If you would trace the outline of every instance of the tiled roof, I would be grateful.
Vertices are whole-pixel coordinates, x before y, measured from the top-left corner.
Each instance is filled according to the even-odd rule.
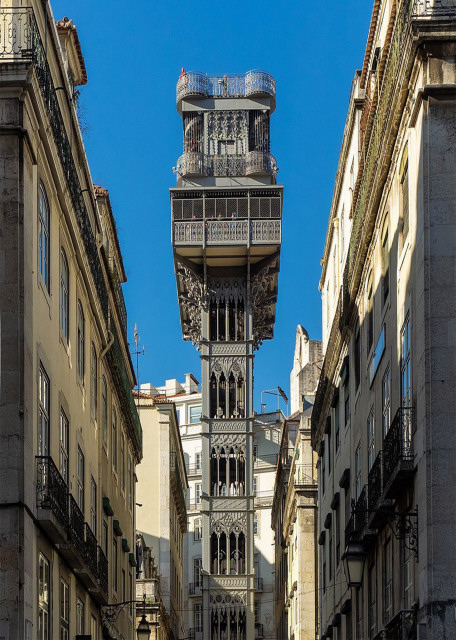
[[[79,61],[81,68],[82,76],[80,84],[83,85],[87,84],[87,73],[84,59],[81,48],[80,41],[78,36],[77,29],[72,20],[65,16],[65,17],[60,20],[56,22],[57,29],[71,30],[73,34],[74,38],[75,45],[78,56]]]

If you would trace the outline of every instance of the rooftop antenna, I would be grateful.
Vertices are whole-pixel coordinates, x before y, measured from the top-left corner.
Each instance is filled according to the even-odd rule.
[[[268,394],[273,395],[277,397],[277,412],[280,408],[280,398],[282,398],[286,405],[286,411],[288,417],[288,398],[283,390],[280,386],[273,389],[265,390],[261,391],[261,399],[262,412],[263,414],[267,403],[263,402],[263,394]]]
[[[133,353],[136,357],[136,375],[137,389],[138,395],[140,390],[139,377],[139,355],[145,355],[145,347],[140,348],[140,337],[137,329],[137,325],[135,322],[134,329],[134,334],[135,350]],[[139,394],[137,398],[137,404],[139,401]]]

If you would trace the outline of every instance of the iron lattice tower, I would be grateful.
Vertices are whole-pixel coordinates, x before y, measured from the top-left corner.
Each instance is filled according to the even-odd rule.
[[[243,640],[254,638],[254,585],[253,396],[253,372],[254,352],[264,340],[272,338],[277,296],[281,235],[282,187],[276,184],[277,166],[270,150],[270,117],[275,107],[275,82],[267,72],[251,71],[244,75],[212,77],[183,71],[177,84],[177,108],[183,120],[183,152],[176,165],[177,187],[170,189],[172,217],[172,242],[183,338],[193,342],[200,351],[202,364],[202,454],[203,458],[202,491],[203,538],[202,545],[202,630],[196,629],[195,640]]]

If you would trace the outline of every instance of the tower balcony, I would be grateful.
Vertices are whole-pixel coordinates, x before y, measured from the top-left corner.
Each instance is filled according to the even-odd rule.
[[[250,151],[244,154],[207,155],[193,152],[187,152],[181,155],[177,162],[175,171],[181,176],[186,178],[207,177],[229,177],[252,176],[262,176],[275,175],[278,170],[275,158],[270,153],[259,151]]]
[[[210,76],[200,72],[185,72],[179,78],[176,88],[176,105],[180,113],[182,100],[189,98],[234,98],[265,97],[271,99],[271,112],[275,106],[275,100],[276,90],[275,81],[271,74],[260,70],[250,70],[244,74],[234,75]]]

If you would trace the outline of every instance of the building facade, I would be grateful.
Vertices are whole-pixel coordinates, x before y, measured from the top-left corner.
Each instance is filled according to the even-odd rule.
[[[146,595],[149,618],[154,627],[158,617],[154,613],[159,602],[157,637],[161,640],[177,640],[187,636],[184,630],[186,602],[184,598],[184,552],[187,523],[186,494],[188,486],[185,464],[175,406],[173,402],[162,396],[152,396],[142,392],[135,393],[144,436],[144,463],[138,466],[137,473],[138,480],[137,493],[138,506],[137,513],[137,528],[142,540],[143,558],[152,558],[153,569],[144,562],[141,567],[145,577],[138,579],[137,593]],[[138,622],[143,612],[138,607]]]
[[[376,0],[374,5],[364,62],[353,83],[324,252],[321,282],[325,359],[313,411],[312,440],[319,457],[319,617],[321,638],[353,639],[456,638],[454,618],[456,514],[454,508],[456,484],[452,470],[456,444],[454,383],[456,367],[454,331],[456,196],[456,83],[456,2],[433,0]],[[365,562],[360,586],[349,589],[341,566],[345,547],[347,560],[355,544]]]
[[[291,416],[285,421],[280,448],[280,454],[275,477],[274,496],[271,521],[274,532],[275,578],[274,619],[276,640],[314,640],[316,633],[316,607],[318,602],[317,555],[316,535],[317,529],[317,480],[316,457],[311,445],[311,414],[322,361],[322,345],[320,341],[311,340],[303,327],[298,324],[293,369],[290,375],[291,403]]]
[[[188,479],[188,491],[186,496],[188,528],[184,541],[184,600],[187,604],[184,611],[186,635],[193,639],[202,637],[202,482],[202,453],[203,441],[201,415],[202,409],[202,398],[198,380],[191,374],[186,374],[184,382],[180,383],[175,379],[168,380],[161,386],[146,384],[141,385],[141,392],[156,396],[162,396],[175,404]],[[274,482],[284,418],[283,414],[278,411],[255,415],[253,434],[253,489],[255,497],[255,507],[253,527],[254,536],[255,638],[275,638],[273,601],[274,595],[274,576],[273,533],[270,524]]]
[[[203,637],[214,640],[254,638],[254,586],[253,403],[253,355],[263,340],[272,338],[277,292],[281,235],[282,188],[276,185],[276,163],[270,152],[270,116],[275,106],[275,82],[268,73],[254,71],[238,76],[213,77],[183,71],[177,85],[177,108],[183,119],[184,152],[176,164],[177,187],[171,189],[172,237],[180,312],[184,339],[192,340],[201,352],[202,368],[202,619]]]
[[[75,101],[76,87],[88,81],[76,28],[67,17],[55,24],[49,4],[32,1],[26,9],[4,1],[1,6],[0,87],[0,152],[2,172],[0,255],[0,426],[0,510],[0,547],[2,575],[2,592],[0,608],[0,636],[8,640],[87,637],[131,638],[134,627],[133,608],[124,609],[114,618],[107,615],[106,604],[134,598],[134,554],[123,553],[115,524],[119,524],[127,541],[134,542],[135,467],[141,458],[142,434],[131,392],[135,380],[128,350],[126,316],[121,287],[125,274],[107,190],[93,186],[78,122]]]

